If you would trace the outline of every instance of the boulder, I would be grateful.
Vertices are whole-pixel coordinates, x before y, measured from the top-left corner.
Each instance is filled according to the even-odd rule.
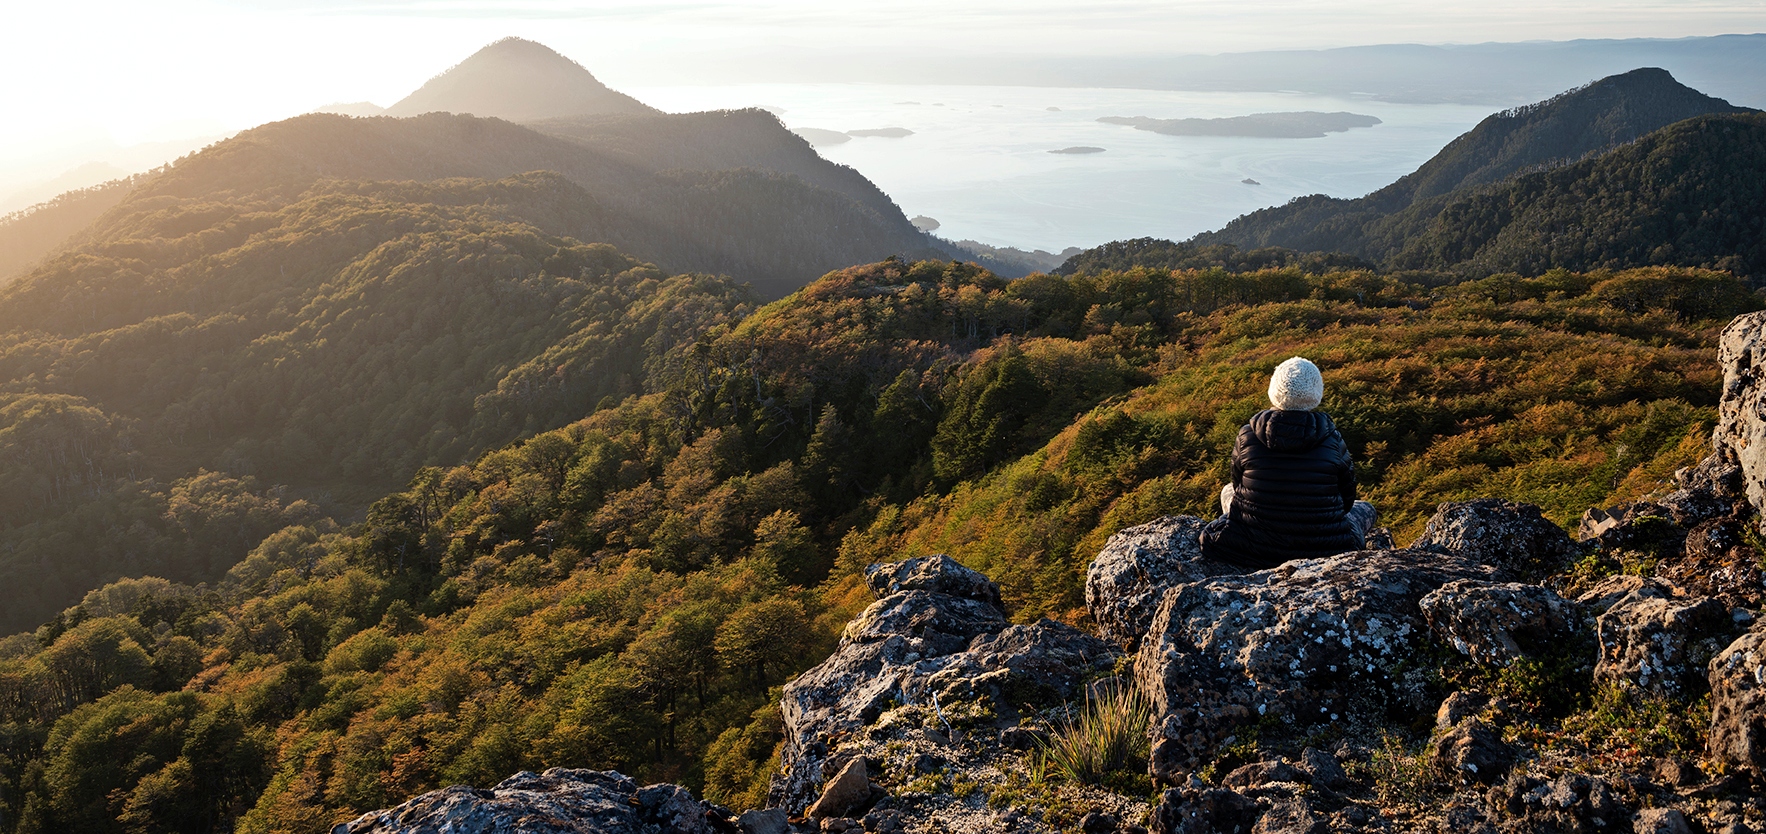
[[[1153,834],[1215,834],[1219,832],[1250,832],[1261,814],[1261,808],[1252,800],[1231,790],[1207,788],[1193,785],[1185,788],[1174,788],[1164,791],[1152,816],[1150,828]]]
[[[1324,817],[1312,810],[1303,800],[1293,797],[1275,799],[1259,818],[1251,830],[1251,834],[1330,834],[1331,829]]]
[[[1577,549],[1563,529],[1544,518],[1538,506],[1492,498],[1461,502],[1451,502],[1440,505],[1427,524],[1421,537],[1412,545],[1412,549],[1433,549],[1447,551],[1499,569],[1502,580],[1538,579],[1564,568]]]
[[[1651,808],[1639,812],[1633,826],[1634,834],[1692,834],[1692,829],[1683,812],[1670,808]]]
[[[708,806],[691,798],[684,788],[663,784],[640,790],[632,780],[616,772],[552,768],[540,774],[520,772],[487,790],[459,785],[423,794],[394,808],[365,814],[333,829],[341,834],[448,834],[465,830],[485,834],[708,834],[716,830],[707,821]]]
[[[1301,752],[1300,767],[1309,775],[1311,783],[1330,789],[1341,789],[1348,786],[1350,780],[1338,761],[1332,754],[1308,746]]]
[[[1675,514],[1664,504],[1648,501],[1640,501],[1613,508],[1605,512],[1607,520],[1597,525],[1592,541],[1609,551],[1635,551],[1660,557],[1674,557],[1683,550],[1687,530],[1677,522]],[[1588,519],[1601,511],[1591,509],[1583,518],[1583,531],[1589,530]]]
[[[867,766],[864,757],[855,757],[847,762],[837,775],[826,784],[819,798],[806,811],[806,816],[813,819],[846,817],[850,812],[857,810],[869,800],[871,792]]]
[[[964,566],[942,553],[929,556],[907,559],[899,562],[871,564],[865,571],[867,585],[878,599],[906,591],[922,591],[973,600],[1000,608],[1001,599],[998,585],[979,572]]]
[[[1485,797],[1491,816],[1502,821],[1502,831],[1532,831],[1588,834],[1619,831],[1634,818],[1634,811],[1621,800],[1611,784],[1601,777],[1569,772],[1548,783],[1526,776],[1517,770],[1502,784],[1491,789]]]
[[[998,602],[998,587],[984,577],[940,555],[870,568],[866,577],[881,598],[849,624],[831,657],[786,685],[781,705],[784,734],[780,773],[774,777],[768,803],[794,813],[809,805],[854,757],[841,746],[858,739],[890,709],[909,704],[948,710],[959,701],[987,701],[992,713],[1003,718],[1025,705],[1041,708],[1081,695],[1084,681],[1114,667],[1121,653],[1114,646],[1069,626],[1049,620],[1010,627]],[[953,739],[927,730],[925,736],[952,745]]]
[[[1723,375],[1717,426],[1713,434],[1713,449],[1721,459],[1717,465],[1732,464],[1738,468],[1746,497],[1757,512],[1766,510],[1766,375],[1766,311],[1740,315],[1726,327],[1719,339],[1718,358]]]
[[[1492,784],[1500,780],[1514,763],[1515,753],[1497,732],[1480,719],[1473,717],[1463,719],[1434,738],[1433,763],[1442,777],[1458,782]]]
[[[1315,560],[1299,560],[1252,574],[1214,577],[1177,586],[1168,592],[1135,661],[1137,683],[1150,700],[1155,713],[1151,773],[1156,779],[1173,785],[1210,758],[1241,726],[1267,717],[1308,725],[1332,722],[1352,714],[1374,715],[1395,707],[1418,713],[1434,705],[1422,691],[1425,683],[1406,666],[1428,633],[1418,602],[1429,593],[1455,579],[1494,579],[1496,568],[1456,554],[1413,550],[1360,552]]]
[[[1312,780],[1310,774],[1282,761],[1263,761],[1244,765],[1234,770],[1221,779],[1221,786],[1241,792],[1275,783],[1309,784]]]
[[[1728,645],[1709,662],[1712,714],[1707,743],[1707,749],[1712,759],[1759,779],[1766,779],[1766,626],[1758,625]]]
[[[1745,543],[1747,522],[1726,516],[1700,522],[1687,533],[1683,557],[1658,565],[1657,575],[1695,595],[1718,598],[1730,607],[1759,607],[1766,602],[1766,572],[1762,572],[1760,553]]]
[[[1660,580],[1622,574],[1604,578],[1578,595],[1576,600],[1586,614],[1598,615],[1605,612],[1621,600],[1634,593],[1647,597],[1666,598],[1674,595],[1676,589]]]
[[[1206,521],[1191,516],[1167,517],[1122,530],[1111,537],[1087,569],[1084,601],[1102,636],[1133,652],[1150,626],[1164,592],[1175,585],[1212,576],[1239,573],[1240,569],[1201,557],[1198,536]]]
[[[925,702],[935,691],[943,704],[986,697],[994,703],[997,712],[1005,713],[1019,706],[1056,704],[1081,697],[1085,681],[1112,670],[1122,654],[1116,647],[1066,624],[1045,619],[1032,624],[1011,626],[994,634],[983,634],[974,639],[967,650],[955,655],[929,676],[917,677],[908,684],[907,695],[915,702]]]
[[[744,834],[789,834],[790,829],[787,815],[783,809],[773,808],[762,810],[753,810],[743,813],[738,820],[739,829]]]
[[[1710,598],[1664,597],[1639,590],[1626,595],[1598,617],[1596,625],[1600,653],[1593,673],[1597,681],[1627,686],[1658,696],[1683,697],[1697,692],[1704,687],[1707,664],[1732,638],[1735,623],[1727,607]]]
[[[1581,625],[1576,605],[1543,586],[1514,583],[1493,583],[1476,580],[1460,580],[1448,583],[1425,596],[1418,604],[1433,633],[1460,653],[1488,665],[1506,666],[1521,658],[1539,656],[1574,633]]]

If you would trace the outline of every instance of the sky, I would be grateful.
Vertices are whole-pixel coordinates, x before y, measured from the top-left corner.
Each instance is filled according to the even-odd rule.
[[[1450,43],[1619,37],[1674,37],[1766,31],[1766,0],[1496,0],[1422,3],[1387,0],[906,0],[887,3],[835,0],[765,0],[761,2],[632,2],[628,0],[96,0],[4,0],[6,25],[0,28],[0,104],[8,125],[0,134],[0,188],[7,172],[46,171],[87,149],[218,136],[334,102],[371,101],[386,106],[492,40],[511,35],[538,40],[583,64],[613,87],[768,80],[769,57],[804,51],[827,55],[884,50],[903,57],[936,52],[1075,54],[1152,52],[1197,54],[1403,42]]]

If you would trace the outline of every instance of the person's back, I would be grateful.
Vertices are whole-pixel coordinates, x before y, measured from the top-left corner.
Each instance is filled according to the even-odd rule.
[[[1360,548],[1376,514],[1368,502],[1357,501],[1353,466],[1343,438],[1328,415],[1314,410],[1322,399],[1322,376],[1312,362],[1296,357],[1279,365],[1270,385],[1270,397],[1276,408],[1257,413],[1239,433],[1232,456],[1232,484],[1222,492],[1223,516],[1203,529],[1201,543],[1204,556],[1251,569],[1270,568],[1292,559],[1325,557]]]

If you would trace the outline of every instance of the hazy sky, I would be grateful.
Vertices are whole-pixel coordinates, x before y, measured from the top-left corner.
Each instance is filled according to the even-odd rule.
[[[8,127],[0,133],[0,168],[14,168],[88,144],[127,144],[232,131],[336,101],[370,100],[385,106],[490,41],[513,34],[538,40],[577,60],[610,84],[716,83],[746,59],[795,50],[883,51],[909,58],[918,51],[1106,53],[1127,51],[1205,53],[1401,42],[1446,43],[1617,37],[1669,37],[1766,31],[1766,0],[1609,1],[1583,0],[1486,0],[1474,3],[1418,3],[1389,0],[1110,0],[894,0],[888,3],[829,0],[767,0],[763,2],[626,2],[622,0],[147,0],[5,0],[5,26],[0,28],[0,100]]]

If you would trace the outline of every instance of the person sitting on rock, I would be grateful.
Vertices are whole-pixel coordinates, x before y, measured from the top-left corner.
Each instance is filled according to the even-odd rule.
[[[1231,460],[1231,483],[1221,490],[1222,517],[1206,525],[1199,536],[1203,556],[1252,570],[1274,567],[1292,559],[1326,557],[1361,548],[1378,515],[1372,504],[1358,500],[1353,466],[1343,438],[1328,414],[1315,410],[1323,398],[1323,380],[1319,368],[1309,360],[1296,356],[1281,363],[1273,372],[1268,391],[1273,408],[1254,415],[1238,434]]]

